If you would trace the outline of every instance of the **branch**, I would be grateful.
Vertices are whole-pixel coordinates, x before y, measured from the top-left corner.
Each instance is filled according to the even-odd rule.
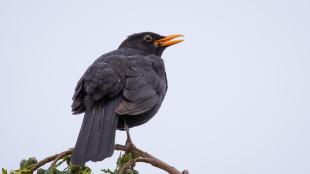
[[[188,174],[190,173],[186,170],[185,170],[182,172],[181,172],[174,167],[162,161],[148,153],[141,150],[136,147],[132,146],[127,147],[127,146],[116,144],[115,146],[115,150],[126,151],[124,152],[129,152],[134,155],[143,158],[138,158],[137,157],[136,162],[143,162],[148,163],[167,172],[171,174]]]
[[[148,153],[141,150],[136,147],[132,146],[126,146],[118,144],[115,145],[115,150],[123,151],[125,152],[129,152],[133,155],[139,157],[139,158],[134,159],[133,163],[138,162],[144,162],[152,165],[153,166],[163,170],[169,173],[170,174],[189,174],[188,170],[180,171],[178,170],[174,167],[164,162]],[[67,150],[57,154],[47,157],[44,159],[35,164],[31,169],[31,173],[32,173],[39,168],[45,164],[50,162],[53,161],[52,165],[50,166],[55,166],[56,162],[63,157],[70,155],[73,153],[73,148]]]
[[[48,163],[54,160],[55,160],[56,163],[56,160],[54,159],[59,159],[65,156],[71,155],[73,152],[73,148],[71,148],[69,149],[58,154],[57,154],[47,157],[44,159],[35,164],[31,169],[31,173],[32,173],[40,167],[47,163]],[[52,166],[54,164],[53,162]]]
[[[168,172],[169,173],[170,173],[167,168],[167,170],[166,170],[160,167],[163,166],[158,160],[157,158],[157,160],[152,158],[138,158],[134,160],[136,161],[134,162],[143,162],[151,164],[152,166],[160,168]],[[181,171],[183,172],[181,173],[178,171],[180,174],[185,174],[189,174],[188,170],[183,170],[185,171]]]

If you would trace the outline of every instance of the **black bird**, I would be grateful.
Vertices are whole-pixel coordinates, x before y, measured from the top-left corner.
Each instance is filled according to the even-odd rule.
[[[127,130],[132,127],[140,125],[150,120],[157,112],[165,96],[167,89],[167,82],[164,64],[163,60],[161,56],[163,52],[167,47],[183,41],[174,39],[183,35],[176,34],[165,37],[155,33],[149,32],[134,34],[130,36],[122,42],[118,49],[101,56],[91,65],[88,68],[77,84],[73,98],[72,110],[73,114],[85,113],[83,121],[70,163],[77,165],[82,165],[89,160],[94,161],[99,161],[112,156],[115,144],[115,134],[116,130]]]

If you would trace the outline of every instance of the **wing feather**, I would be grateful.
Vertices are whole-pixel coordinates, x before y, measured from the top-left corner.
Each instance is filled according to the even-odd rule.
[[[153,108],[161,102],[160,96],[164,95],[163,92],[165,93],[166,91],[162,89],[166,82],[165,77],[158,73],[155,65],[153,64],[161,60],[157,57],[154,59],[152,59],[147,56],[142,57],[130,60],[129,61],[129,67],[126,73],[127,78],[126,79],[125,86],[123,92],[124,99],[121,102],[119,106],[115,111],[120,115],[137,115],[148,111]]]

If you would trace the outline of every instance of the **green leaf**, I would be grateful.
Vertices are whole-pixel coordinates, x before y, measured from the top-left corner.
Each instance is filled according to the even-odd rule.
[[[3,168],[2,169],[2,174],[8,174],[7,170]]]
[[[101,170],[103,173],[110,174],[116,174],[116,172],[113,172],[109,169],[105,169]]]
[[[23,172],[27,171],[23,169],[28,169],[37,163],[37,159],[35,157],[31,157],[29,158],[26,160],[27,159],[22,159],[20,162],[20,166],[19,170],[14,171],[17,172],[22,172],[22,170],[24,170]]]
[[[9,173],[18,174],[32,174],[30,169],[20,169],[22,170],[16,170]]]
[[[48,174],[48,171],[42,168],[40,168],[37,170],[37,174]]]
[[[20,162],[20,169],[26,168],[26,164],[27,160],[26,159],[22,159]]]
[[[133,170],[131,169],[127,169],[125,173],[126,174],[134,174]]]
[[[131,153],[127,153],[129,154],[125,154],[120,157],[118,161],[118,167],[122,167],[126,164],[131,160],[134,158],[132,157]]]
[[[82,168],[79,172],[79,174],[91,174],[91,169],[87,167]]]
[[[27,160],[25,165],[27,166],[25,167],[28,167],[37,163],[37,159],[34,157],[29,157],[31,158],[27,158],[29,159]]]

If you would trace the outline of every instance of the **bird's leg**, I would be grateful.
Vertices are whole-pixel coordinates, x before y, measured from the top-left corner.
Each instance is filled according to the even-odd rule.
[[[127,126],[125,119],[124,122],[127,138],[126,143],[127,148],[134,147],[136,146],[134,145],[129,132],[129,129],[128,124]]]

